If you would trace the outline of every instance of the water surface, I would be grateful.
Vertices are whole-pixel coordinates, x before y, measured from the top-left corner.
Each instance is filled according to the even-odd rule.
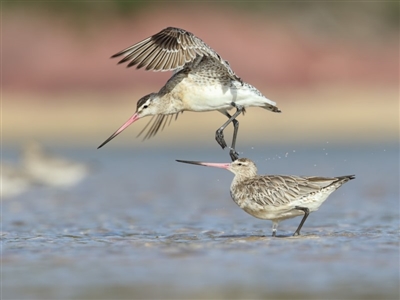
[[[256,162],[260,173],[334,176],[356,174],[356,179],[347,183],[328,198],[318,211],[311,214],[302,229],[302,237],[290,237],[300,221],[300,217],[279,223],[278,238],[271,238],[271,222],[254,218],[244,212],[230,199],[229,188],[233,175],[226,171],[176,163],[174,159],[180,159],[228,162],[228,152],[217,149],[153,149],[149,150],[117,149],[109,145],[105,150],[51,148],[60,155],[96,165],[94,172],[77,186],[69,189],[60,189],[38,186],[19,196],[2,200],[2,299],[69,299],[210,298],[233,299],[246,298],[263,299],[267,298],[360,299],[399,299],[399,155],[397,146],[385,145],[350,147],[334,147],[327,145],[312,147],[291,147],[247,148],[245,155]],[[3,160],[16,160],[15,152],[4,150]]]

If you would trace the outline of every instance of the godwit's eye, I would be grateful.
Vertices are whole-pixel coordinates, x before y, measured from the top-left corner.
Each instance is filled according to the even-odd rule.
[[[242,166],[242,163],[238,163],[238,166]]]
[[[143,108],[144,109],[148,108],[148,105],[144,105]]]

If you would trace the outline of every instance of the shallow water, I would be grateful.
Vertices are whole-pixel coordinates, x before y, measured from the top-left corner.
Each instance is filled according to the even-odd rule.
[[[399,157],[398,146],[388,145],[352,147],[333,147],[329,145],[306,147],[289,147],[247,148],[245,155],[256,162],[260,173],[334,176],[356,174],[356,179],[347,183],[329,197],[319,210],[311,214],[302,229],[302,236],[291,237],[301,218],[297,218],[281,222],[278,228],[278,238],[271,238],[271,222],[254,218],[244,212],[229,198],[229,186],[233,175],[226,171],[175,163],[175,159],[228,162],[228,153],[217,149],[153,149],[149,150],[115,149],[111,144],[104,149],[51,149],[60,155],[96,165],[94,172],[81,183],[73,188],[63,190],[41,186],[33,188],[24,194],[2,201],[2,299],[100,299],[175,298],[278,298],[285,299],[302,298],[325,299],[399,299]],[[3,160],[16,160],[15,152],[7,149],[3,151]]]

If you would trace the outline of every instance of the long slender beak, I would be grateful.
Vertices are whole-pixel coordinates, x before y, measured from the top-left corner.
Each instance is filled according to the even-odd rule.
[[[138,115],[138,113],[136,113],[133,115],[115,132],[106,140],[96,149],[98,149],[102,147],[118,135],[130,125],[139,119],[141,118]]]
[[[191,161],[179,160],[175,160],[178,162],[190,164],[205,166],[212,167],[220,168],[224,169],[228,169],[230,167],[230,163],[209,163],[205,162]]]

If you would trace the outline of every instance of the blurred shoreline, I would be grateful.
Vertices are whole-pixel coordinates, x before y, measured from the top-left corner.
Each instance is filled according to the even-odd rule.
[[[396,142],[399,137],[399,112],[398,89],[354,87],[339,87],[318,87],[286,90],[272,89],[269,96],[267,90],[260,88],[269,98],[275,100],[283,113],[275,114],[259,108],[249,108],[244,116],[240,116],[239,144],[254,143],[262,141],[270,143],[311,143],[323,140],[341,143]],[[3,145],[14,145],[33,139],[52,144],[84,146],[99,144],[118,128],[135,112],[137,100],[153,90],[149,88],[140,93],[136,91],[115,93],[75,92],[60,94],[28,94],[3,92],[2,106],[3,114],[2,126],[3,130]],[[143,143],[152,146],[165,145],[172,142],[177,145],[186,145],[190,139],[190,145],[201,145],[205,143],[214,143],[214,132],[225,121],[225,117],[217,112],[198,113],[184,112],[177,120],[173,122],[155,137]],[[142,144],[141,138],[134,138],[151,118],[148,117],[138,121],[112,142],[114,146]],[[228,127],[226,136],[230,141],[232,128]]]

